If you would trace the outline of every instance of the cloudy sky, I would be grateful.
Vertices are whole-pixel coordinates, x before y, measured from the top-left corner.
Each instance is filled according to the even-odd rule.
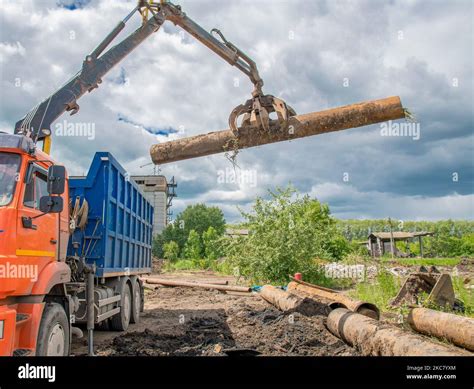
[[[181,0],[183,10],[207,30],[217,27],[233,42],[255,59],[265,83],[264,92],[282,97],[300,114],[367,100],[399,95],[404,106],[414,113],[420,130],[420,138],[381,136],[381,125],[376,125],[245,150],[238,155],[237,180],[233,180],[233,167],[223,154],[160,166],[161,173],[178,181],[178,198],[173,202],[175,215],[187,205],[199,202],[221,206],[230,222],[240,220],[237,206],[248,208],[256,196],[266,196],[268,190],[291,183],[299,190],[329,204],[333,215],[342,218],[395,218],[405,220],[474,219],[474,153],[473,2],[469,0],[446,1],[310,0],[295,1],[247,0]],[[74,116],[63,115],[58,122],[81,123],[93,126],[94,136],[56,136],[53,141],[53,157],[69,166],[70,174],[85,174],[95,151],[110,151],[133,174],[152,174],[149,153],[150,144],[227,128],[227,118],[232,108],[248,98],[252,88],[246,77],[167,21],[162,29],[137,49],[107,75],[99,89],[79,100],[81,110]],[[0,0],[0,130],[11,132],[16,121],[78,71],[84,58],[135,5],[136,1],[100,0]],[[119,39],[140,25],[140,19],[136,15]]]

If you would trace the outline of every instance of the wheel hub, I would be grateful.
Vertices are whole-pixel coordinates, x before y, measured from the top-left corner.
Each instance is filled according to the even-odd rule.
[[[63,356],[65,348],[65,333],[64,329],[61,324],[57,323],[53,328],[49,337],[48,342],[47,356]]]

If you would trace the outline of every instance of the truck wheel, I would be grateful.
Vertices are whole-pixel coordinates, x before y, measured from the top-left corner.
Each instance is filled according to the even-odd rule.
[[[111,329],[115,331],[124,331],[128,328],[130,321],[131,311],[132,307],[131,294],[129,285],[126,283],[123,288],[123,291],[121,299],[121,308],[119,313],[113,316],[110,321]]]
[[[69,321],[63,308],[60,304],[54,303],[48,303],[45,307],[41,321],[37,341],[37,345],[36,356],[65,356],[69,355],[70,338]]]
[[[140,318],[140,314],[142,302],[141,291],[141,287],[140,282],[136,279],[134,288],[132,289],[133,291],[132,309],[131,312],[130,322],[135,324],[139,323]]]

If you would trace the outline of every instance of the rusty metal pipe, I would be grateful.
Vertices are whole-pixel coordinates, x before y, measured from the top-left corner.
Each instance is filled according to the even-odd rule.
[[[213,289],[225,291],[244,292],[251,292],[251,288],[247,287],[230,285],[221,285],[201,283],[194,282],[180,281],[170,280],[151,278],[142,278],[143,281],[149,284],[157,284],[166,286],[179,287],[194,287],[206,289]]]
[[[270,285],[264,285],[261,289],[259,295],[265,300],[280,310],[287,313],[294,312],[298,312],[307,316],[327,314],[327,306],[306,297],[301,297]]]
[[[354,312],[356,312],[372,318],[378,320],[380,316],[379,308],[373,304],[366,302],[353,299],[342,293],[326,288],[320,287],[306,283],[301,283],[301,281],[293,281],[289,283],[287,288],[289,292],[301,293],[323,301],[327,301],[329,306],[331,309],[342,308],[346,308]]]
[[[226,280],[209,280],[204,279],[200,280],[192,280],[189,282],[197,282],[206,284],[221,285],[227,285],[230,283]]]
[[[279,309],[284,312],[295,311],[301,303],[302,299],[283,290],[270,285],[263,285],[260,291],[260,296],[267,301]]]
[[[284,131],[279,130],[275,121],[271,127],[271,131],[257,130],[253,128],[245,127],[239,128],[238,140],[230,129],[181,139],[173,141],[152,145],[150,151],[152,161],[156,164],[162,164],[224,152],[231,151],[235,148],[242,149],[272,143],[291,140],[315,135],[369,125],[390,120],[402,119],[406,116],[399,97],[395,96],[383,99],[375,100],[340,107],[323,111],[294,116],[289,119],[288,129]]]
[[[424,334],[444,339],[474,352],[474,319],[453,314],[425,308],[413,308],[408,315],[408,322],[413,329]]]
[[[170,281],[179,282],[183,281],[184,282],[188,282],[205,284],[220,285],[229,285],[229,281],[228,280],[224,280],[194,279],[176,279],[156,278],[152,277],[148,279],[150,279]]]
[[[358,350],[364,355],[377,356],[463,356],[472,355],[471,353],[464,350],[436,343],[428,340],[419,335],[408,332],[388,324],[383,324],[371,318],[355,313],[343,308],[334,309],[328,316],[327,321],[327,327],[330,332]]]

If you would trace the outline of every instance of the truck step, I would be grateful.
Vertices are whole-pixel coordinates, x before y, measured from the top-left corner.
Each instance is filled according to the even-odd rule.
[[[32,315],[27,314],[17,313],[16,316],[16,326],[19,326],[24,324],[30,320],[31,316]]]
[[[28,356],[33,355],[33,350],[29,349],[17,349],[13,351],[13,356]]]

